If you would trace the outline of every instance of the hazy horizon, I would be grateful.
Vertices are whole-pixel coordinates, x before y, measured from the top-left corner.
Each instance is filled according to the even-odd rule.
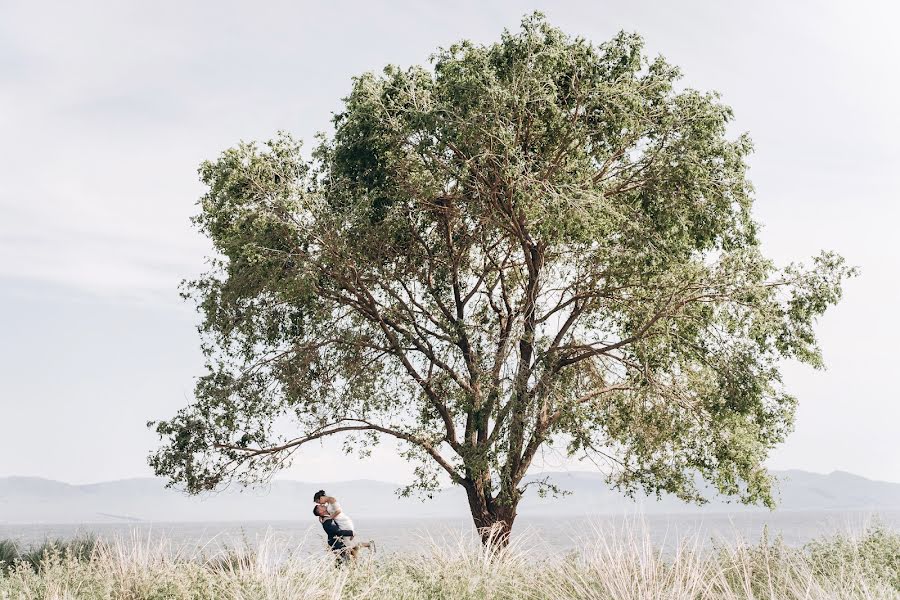
[[[363,480],[324,482],[277,480],[261,488],[246,490],[234,486],[219,492],[190,496],[164,486],[164,479],[141,478],[74,486],[56,481],[28,478],[0,477],[1,523],[107,523],[111,522],[284,520],[308,518],[314,490],[323,488],[340,499],[345,510],[359,518],[394,517],[468,517],[469,513],[464,490],[455,485],[437,491],[431,499],[397,496],[398,483],[367,479]],[[799,471],[779,472],[776,496],[779,503],[774,511],[760,505],[745,505],[712,495],[710,486],[701,484],[701,491],[710,501],[702,505],[687,503],[670,494],[658,498],[653,494],[636,493],[631,499],[599,481],[597,474],[590,472],[552,473],[551,480],[569,494],[541,498],[536,494],[527,494],[516,511],[518,515],[551,516],[561,514],[618,514],[639,513],[649,515],[672,514],[779,514],[822,511],[866,511],[900,517],[900,484],[867,480],[848,473],[821,475]]]
[[[300,479],[289,471],[282,471],[274,475],[270,481],[261,483],[255,486],[247,486],[251,488],[264,488],[271,483],[278,482],[308,483],[312,485],[323,485],[334,483],[369,481],[401,486],[405,483],[401,480],[391,480],[375,478],[366,476],[346,479]],[[27,474],[13,473],[0,476],[0,480],[13,478],[34,479],[50,481],[78,487],[133,480],[166,480],[151,473],[129,477],[76,482]],[[849,475],[880,483],[900,484],[900,482],[871,478],[848,471],[837,469],[826,472],[811,471],[803,469],[771,469],[771,473],[778,476],[794,472],[826,477],[843,474]],[[552,474],[565,474],[578,475],[582,474],[603,475],[600,471],[576,464],[576,468],[561,470],[544,470],[536,472],[530,471],[531,475]],[[450,483],[440,489],[454,487]]]
[[[900,182],[893,173],[899,163],[900,43],[893,31],[900,9],[877,2],[765,3],[737,6],[702,2],[556,3],[510,1],[433,6],[416,3],[280,2],[252,6],[234,2],[163,3],[101,2],[47,4],[14,0],[0,6],[0,123],[6,142],[0,150],[0,320],[5,339],[0,347],[0,476],[22,475],[79,483],[151,476],[145,457],[159,443],[145,422],[170,417],[190,400],[194,378],[203,373],[194,308],[178,298],[178,281],[199,274],[211,249],[188,223],[203,189],[196,176],[198,164],[243,140],[265,140],[286,129],[312,146],[314,132],[325,129],[355,75],[389,64],[425,64],[432,51],[464,38],[488,44],[534,9],[543,10],[555,26],[600,44],[622,28],[644,35],[648,55],[662,54],[684,70],[684,85],[718,92],[735,111],[734,135],[748,130],[757,148],[750,161],[764,252],[778,263],[807,260],[822,249],[835,250],[863,272],[846,286],[844,298],[816,327],[828,370],[818,371],[788,363],[784,371],[786,388],[799,398],[796,430],[766,463],[773,469],[829,473],[837,469],[879,481],[900,482],[900,460],[896,447],[900,409],[891,381],[900,331],[900,255],[894,230],[900,218]],[[367,462],[341,454],[339,440],[305,449],[281,478],[310,481],[369,479],[403,482],[412,469],[384,442]],[[594,466],[547,453],[535,469],[590,471]]]

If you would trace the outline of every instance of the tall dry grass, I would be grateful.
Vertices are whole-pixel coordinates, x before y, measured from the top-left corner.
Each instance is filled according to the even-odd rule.
[[[224,550],[178,548],[165,541],[135,538],[96,543],[88,557],[81,546],[47,546],[37,564],[8,558],[6,573],[0,576],[0,599],[220,600],[385,599],[507,599],[533,598],[619,600],[889,600],[900,599],[900,533],[875,525],[858,535],[838,535],[817,540],[801,548],[790,548],[777,539],[750,544],[737,540],[728,544],[718,543],[713,549],[703,548],[697,538],[682,540],[666,551],[652,545],[648,533],[637,525],[624,532],[597,531],[576,550],[565,555],[550,555],[537,549],[538,541],[526,535],[517,537],[506,549],[482,548],[476,537],[424,540],[418,554],[364,556],[350,567],[339,567],[326,552],[312,556],[287,556],[272,537],[256,545]]]

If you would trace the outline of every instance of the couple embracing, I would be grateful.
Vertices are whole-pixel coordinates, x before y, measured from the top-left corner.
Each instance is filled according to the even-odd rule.
[[[312,512],[319,520],[328,538],[328,546],[340,559],[345,561],[351,558],[356,558],[360,548],[368,548],[371,552],[375,552],[375,543],[372,539],[368,542],[359,543],[353,546],[348,546],[354,536],[354,525],[352,520],[342,509],[336,498],[327,495],[324,490],[319,490],[314,495],[315,506]]]

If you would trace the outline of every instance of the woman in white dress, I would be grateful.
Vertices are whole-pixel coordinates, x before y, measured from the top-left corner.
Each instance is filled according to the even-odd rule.
[[[314,495],[314,501],[317,505],[314,512],[323,524],[328,520],[333,520],[336,525],[335,530],[339,530],[338,537],[342,547],[353,539],[355,534],[353,521],[350,517],[341,507],[336,498],[327,495],[323,490],[319,490]],[[375,551],[375,543],[373,539],[368,542],[360,543],[353,547],[351,551],[354,558],[355,558],[359,548],[368,548],[372,551]]]

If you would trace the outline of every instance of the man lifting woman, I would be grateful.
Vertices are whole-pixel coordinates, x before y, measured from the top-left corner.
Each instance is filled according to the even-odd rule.
[[[357,557],[360,548],[368,548],[371,552],[375,552],[375,542],[372,540],[349,546],[354,536],[354,525],[352,520],[342,509],[336,498],[327,495],[322,489],[313,494],[315,504],[313,513],[319,520],[327,535],[329,548],[337,555],[340,560],[345,561]]]

